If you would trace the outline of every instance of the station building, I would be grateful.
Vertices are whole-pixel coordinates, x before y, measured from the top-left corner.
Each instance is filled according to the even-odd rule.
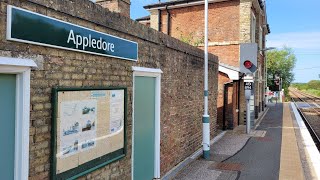
[[[253,77],[248,77],[248,79],[254,78],[255,90],[254,96],[252,96],[251,105],[251,119],[257,119],[260,113],[264,108],[265,74],[265,36],[270,33],[269,26],[267,22],[266,7],[262,0],[209,0],[208,20],[209,48],[209,52],[215,54],[219,57],[219,69],[218,102],[217,101],[218,116],[217,125],[218,129],[231,129],[241,124],[245,124],[245,116],[246,110],[244,92],[244,80],[245,76],[240,69],[242,52],[241,51],[241,44],[246,43],[257,43],[258,47],[257,54],[258,59],[257,70]],[[143,24],[202,49],[204,45],[204,1],[198,0],[176,0],[147,5],[144,8],[150,12],[150,16],[140,18],[136,19]]]
[[[40,0],[0,0],[0,107],[3,111],[0,117],[0,142],[2,146],[0,156],[0,165],[1,179],[65,179],[69,178],[86,179],[157,179],[162,177],[178,164],[200,148],[202,141],[203,91],[203,64],[204,52],[200,49],[134,21],[129,18],[129,1],[123,0],[108,1],[70,0],[56,0],[52,1]],[[217,134],[216,122],[217,112],[218,73],[219,65],[217,56],[209,54],[209,113],[211,117],[211,139]]]

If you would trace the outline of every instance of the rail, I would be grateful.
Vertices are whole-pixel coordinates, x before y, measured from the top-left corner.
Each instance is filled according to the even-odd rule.
[[[313,139],[317,145],[317,146],[320,152],[320,134],[317,134],[313,127],[306,116],[305,115],[301,110],[297,104],[296,100],[294,99],[299,99],[300,101],[305,103],[309,105],[311,109],[312,109],[316,112],[319,117],[320,113],[318,110],[317,110],[306,101],[297,94],[299,94],[305,96],[303,97],[308,97],[299,91],[290,89],[291,94],[295,96],[296,98],[291,97],[291,98],[293,102],[297,108],[299,113],[301,116],[303,120],[306,124],[309,131],[310,132]],[[320,122],[319,125],[320,127]],[[310,97],[309,98],[310,100]]]

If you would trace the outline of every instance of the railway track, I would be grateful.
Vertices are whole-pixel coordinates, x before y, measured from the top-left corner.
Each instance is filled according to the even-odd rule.
[[[297,106],[298,110],[309,130],[310,134],[311,134],[316,145],[320,152],[320,98],[315,96],[311,95],[301,92],[296,89],[290,88],[289,91],[292,100],[295,104]]]

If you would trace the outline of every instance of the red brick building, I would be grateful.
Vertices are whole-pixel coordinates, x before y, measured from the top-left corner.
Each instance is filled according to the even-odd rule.
[[[209,36],[209,52],[217,55],[220,61],[219,74],[218,101],[217,105],[218,111],[218,128],[232,128],[240,124],[244,124],[245,116],[245,104],[243,79],[244,75],[240,71],[240,45],[243,43],[258,43],[258,58],[257,71],[254,75],[255,89],[255,95],[252,99],[252,108],[255,118],[258,118],[259,112],[263,111],[264,104],[265,76],[265,58],[263,49],[265,49],[265,37],[270,31],[267,20],[265,5],[261,0],[209,0],[209,28],[208,32]],[[198,0],[177,0],[173,1],[158,3],[144,6],[150,13],[150,27],[188,43],[203,49],[204,35],[204,1]],[[147,24],[146,17],[142,19],[137,19],[137,21]]]

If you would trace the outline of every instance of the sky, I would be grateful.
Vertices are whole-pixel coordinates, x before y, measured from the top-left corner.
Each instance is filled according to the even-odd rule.
[[[266,0],[267,6],[267,16],[271,31],[267,38],[267,47],[275,47],[280,48],[285,45],[293,49],[297,59],[296,67],[293,71],[295,75],[295,82],[307,82],[311,80],[319,80],[320,68],[320,13],[319,9],[320,5],[320,0]]]
[[[267,37],[267,47],[274,47],[281,48],[285,46],[292,48],[297,58],[296,66],[293,71],[295,75],[295,82],[307,82],[311,80],[320,80],[320,9],[319,11],[320,4],[320,0],[266,0],[267,14],[268,22],[271,32]],[[149,14],[142,6],[146,5],[158,2],[158,0],[131,0],[131,18],[134,19],[145,16]]]

